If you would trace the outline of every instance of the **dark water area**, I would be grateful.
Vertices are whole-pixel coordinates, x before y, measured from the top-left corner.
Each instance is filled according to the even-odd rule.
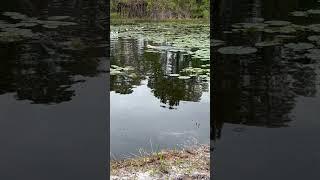
[[[12,180],[21,179],[32,179],[36,180],[51,179],[75,179],[79,180],[96,179],[106,179],[107,172],[105,168],[107,156],[107,130],[109,104],[108,99],[107,51],[108,41],[108,9],[105,1],[75,1],[67,0],[37,1],[33,0],[27,1],[9,0],[11,1],[1,1],[0,6],[0,119],[0,142],[1,146],[0,155],[0,179]]]
[[[241,179],[252,180],[288,179],[292,180],[305,179],[319,179],[320,159],[320,146],[319,142],[320,132],[320,58],[317,53],[320,45],[309,36],[318,36],[320,31],[315,28],[320,22],[320,17],[315,10],[320,9],[320,3],[312,0],[292,0],[288,1],[262,0],[243,0],[237,1],[227,0],[215,8],[217,16],[213,17],[211,25],[213,26],[212,39],[225,41],[223,45],[213,45],[212,50],[214,72],[213,89],[213,118],[211,122],[211,139],[213,143],[213,177],[217,180]],[[242,51],[235,52],[231,47],[233,53],[227,52],[222,48],[232,46],[251,47],[254,52]],[[277,25],[271,25],[265,21],[275,20],[290,21],[292,25],[281,22]],[[299,15],[308,15],[299,17],[290,14],[295,11],[300,11]],[[251,23],[245,27],[235,23]],[[273,45],[265,45],[266,42],[278,42]]]
[[[210,94],[210,83],[197,77],[185,80],[167,76],[170,74],[177,74],[187,67],[200,67],[201,63],[183,51],[173,51],[171,47],[158,51],[150,50],[147,46],[154,43],[147,40],[142,35],[135,38],[115,37],[111,38],[111,67],[129,67],[133,69],[133,72],[126,74],[115,74],[111,75],[110,88],[110,113],[111,121],[110,125],[111,141],[111,159],[121,159],[135,156],[139,156],[169,148],[170,149],[177,149],[196,144],[209,144]]]

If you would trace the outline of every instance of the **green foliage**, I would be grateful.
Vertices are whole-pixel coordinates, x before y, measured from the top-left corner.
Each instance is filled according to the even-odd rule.
[[[129,5],[131,4],[146,2],[147,4],[147,16],[153,18],[161,19],[182,18],[209,18],[210,6],[210,0],[111,0],[111,12],[117,12],[119,3],[125,3]]]

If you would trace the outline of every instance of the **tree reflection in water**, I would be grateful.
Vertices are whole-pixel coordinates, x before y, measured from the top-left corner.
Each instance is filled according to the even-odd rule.
[[[6,1],[0,3],[1,12],[10,11],[17,11],[22,14],[41,19],[46,19],[53,16],[69,16],[68,21],[77,22],[76,26],[53,28],[49,30],[37,26],[28,28],[35,32],[40,33],[41,38],[12,43],[0,43],[0,94],[15,93],[16,98],[20,100],[29,100],[33,103],[49,104],[70,101],[75,92],[72,88],[73,84],[84,81],[84,77],[96,76],[102,72],[107,70],[99,65],[105,61],[107,44],[105,39],[108,37],[106,31],[107,18],[103,11],[107,4],[102,0],[85,1],[61,0],[54,1]],[[0,14],[0,18],[13,24],[17,22]]]
[[[197,61],[192,60],[191,57],[181,52],[173,52],[167,51],[155,52],[151,52],[144,49],[146,44],[138,40],[132,39],[118,39],[111,42],[111,64],[122,67],[129,66],[134,67],[136,78],[131,78],[121,75],[117,75],[111,76],[111,91],[122,94],[130,94],[134,92],[134,87],[141,85],[141,81],[147,80],[147,87],[150,88],[154,96],[159,99],[162,104],[167,104],[169,109],[175,109],[175,106],[179,106],[180,101],[188,101],[199,102],[203,92],[209,92],[209,83],[204,81],[199,78],[194,78],[187,80],[182,80],[175,78],[168,77],[167,74],[178,74],[183,69],[190,66],[192,63],[197,65]]]
[[[267,127],[272,128],[283,127],[287,127],[292,119],[289,115],[295,106],[296,97],[300,96],[309,97],[315,96],[317,91],[316,86],[317,77],[315,72],[317,63],[303,58],[289,58],[284,55],[287,50],[283,45],[260,48],[256,54],[246,55],[223,55],[217,51],[218,47],[211,47],[212,57],[214,57],[213,86],[213,118],[211,122],[212,130],[211,139],[213,140],[221,137],[222,128],[224,123],[241,124],[249,126]],[[281,34],[269,34],[262,32],[254,31],[239,34],[232,32],[232,24],[241,22],[254,23],[260,21],[262,17],[266,20],[286,20],[298,24],[302,24],[309,21],[302,21],[298,18],[290,17],[289,13],[297,9],[310,6],[311,1],[307,3],[300,1],[266,1],[262,0],[254,1],[234,1],[230,0],[223,3],[217,0],[218,5],[214,10],[216,16],[212,18],[213,34],[213,38],[225,41],[228,46],[253,46],[258,42],[270,40],[273,36]],[[294,41],[306,41],[303,39],[307,34],[301,33]],[[281,7],[279,11],[275,11],[275,4]],[[320,21],[313,18],[313,24]],[[233,9],[233,7],[242,7],[238,9]],[[224,16],[227,12],[229,16]],[[296,56],[293,52],[292,56]]]

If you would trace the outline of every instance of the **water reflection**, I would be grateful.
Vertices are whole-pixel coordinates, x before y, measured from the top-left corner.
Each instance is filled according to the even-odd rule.
[[[207,61],[203,62],[198,59],[191,58],[191,55],[184,51],[177,51],[171,46],[154,41],[146,40],[148,35],[164,31],[169,27],[160,24],[155,26],[146,24],[138,25],[139,28],[143,27],[145,33],[128,37],[119,35],[117,37],[117,32],[111,32],[111,42],[110,47],[111,53],[110,91],[111,144],[111,158],[118,159],[131,157],[134,154],[139,154],[142,152],[150,152],[159,151],[165,148],[180,148],[198,143],[205,144],[209,143],[209,116],[210,92],[208,76],[203,77],[197,76],[186,79],[180,79],[178,74],[182,74],[182,70],[187,67],[204,68],[201,66],[208,63]],[[133,33],[141,33],[136,30],[136,26],[121,26],[114,29],[135,29]],[[151,46],[149,45],[166,48],[157,49],[147,48]],[[183,36],[183,33],[176,33],[177,36]],[[185,34],[189,35],[192,33],[187,30]],[[132,35],[131,31],[126,34]],[[154,37],[158,39],[158,35]],[[179,77],[169,76],[174,75]]]
[[[106,83],[109,83],[107,72],[108,22],[109,9],[106,1],[98,0],[2,0],[0,4],[0,125],[0,142],[1,146],[0,157],[0,179],[12,180],[17,179],[31,179],[35,180],[74,179],[80,180],[95,179],[106,179],[108,172],[105,168],[106,159],[108,150],[106,146],[106,130],[109,108]]]
[[[240,56],[234,55],[223,55],[217,52],[218,47],[214,47],[213,56],[218,60],[214,62],[215,71],[214,72],[215,81],[213,86],[215,91],[214,96],[215,101],[214,108],[216,109],[214,114],[215,118],[212,124],[216,124],[217,132],[221,132],[222,124],[227,123],[243,124],[247,125],[273,127],[286,127],[291,120],[289,114],[295,106],[295,100],[296,96],[314,97],[317,91],[316,86],[316,81],[315,64],[303,58],[294,59],[284,57],[286,49],[281,46],[272,46],[260,49],[257,54]],[[250,34],[230,34],[225,32],[232,30],[232,24],[238,22],[252,22],[252,18],[262,18],[260,17],[270,18],[268,14],[261,16],[261,12],[268,11],[269,3],[264,2],[262,7],[261,1],[256,1],[252,3],[243,3],[246,10],[238,11],[233,11],[236,15],[230,16],[229,21],[223,18],[223,22],[217,16],[216,21],[219,21],[220,27],[215,29],[214,33],[216,38],[227,41],[229,45],[238,45],[251,46],[258,42],[262,42],[270,37],[270,35],[257,32]],[[273,14],[272,17],[285,18],[282,14],[294,11],[296,7],[296,2],[286,11],[282,10],[280,14]],[[256,16],[249,14],[240,14],[259,7],[258,12],[254,11]],[[220,7],[225,11],[230,10],[227,5],[226,7]]]
[[[300,50],[294,51],[287,47],[288,43],[311,42],[307,40],[308,35],[317,33],[306,30],[300,30],[289,32],[272,32],[260,31],[254,28],[242,32],[234,31],[236,23],[262,23],[269,20],[284,20],[301,26],[320,23],[318,16],[306,17],[294,17],[289,14],[297,10],[320,9],[316,1],[273,1],[265,0],[245,1],[234,1],[230,0],[221,2],[215,9],[217,15],[213,19],[213,39],[218,39],[224,41],[224,45],[212,47],[212,57],[214,57],[213,86],[213,118],[211,122],[211,138],[216,149],[214,162],[215,178],[228,179],[238,178],[247,179],[276,179],[280,177],[286,179],[299,179],[301,173],[289,173],[288,169],[295,165],[309,168],[307,177],[312,178],[316,168],[307,163],[312,161],[319,165],[316,154],[319,147],[315,145],[313,149],[303,150],[302,144],[292,144],[295,140],[301,142],[308,141],[304,146],[313,146],[313,142],[318,134],[319,125],[312,124],[313,118],[303,111],[312,106],[312,102],[319,102],[319,58],[311,59],[304,56],[309,50]],[[217,52],[223,46],[235,46],[254,47],[258,50],[257,53],[238,55],[231,54],[227,55]],[[278,40],[277,37],[285,37],[289,39],[281,40],[279,44],[262,47],[257,47],[256,43],[267,42]],[[300,164],[295,158],[303,151],[308,151],[309,155],[304,156],[305,162]],[[316,130],[314,136],[308,138],[297,134],[309,133],[311,126]],[[301,99],[306,99],[305,107],[301,108]],[[249,170],[250,164],[258,165]],[[239,168],[239,163],[244,163],[243,167]],[[318,44],[312,49],[319,49]],[[265,173],[265,169],[269,169],[269,173]],[[230,150],[237,148],[237,152]],[[313,111],[314,115],[319,113]],[[277,170],[280,166],[282,170]]]
[[[174,106],[179,106],[180,101],[184,101],[199,102],[203,92],[209,92],[209,86],[208,81],[203,80],[199,77],[195,77],[188,80],[183,80],[176,78],[171,78],[166,75],[173,74],[179,74],[183,69],[192,65],[198,68],[201,64],[185,53],[181,52],[172,52],[168,50],[162,51],[161,53],[152,51],[146,49],[147,42],[135,39],[118,39],[111,42],[111,64],[122,67],[129,66],[135,69],[133,77],[123,76],[117,75],[111,76],[111,91],[122,94],[129,94],[133,93],[135,87],[139,86],[143,80],[147,80],[147,87],[151,89],[154,96],[158,98],[161,103],[168,105],[168,108],[174,109]]]
[[[2,60],[0,63],[0,84],[0,94],[15,93],[18,100],[29,100],[33,103],[42,104],[60,103],[66,101],[70,101],[75,94],[75,90],[71,88],[73,84],[84,81],[74,76],[82,76],[93,77],[106,70],[102,64],[106,56],[107,39],[106,27],[107,19],[104,14],[103,7],[107,5],[102,1],[85,1],[80,3],[80,1],[67,1],[6,1],[1,3],[1,20],[12,25],[18,24],[18,21],[3,15],[2,12],[12,11],[27,15],[35,19],[45,20],[51,17],[60,16],[67,16],[69,21],[77,23],[77,25],[72,27],[68,26],[47,29],[39,25],[30,27],[24,29],[29,29],[40,35],[23,41],[9,43],[2,41],[0,44],[0,57]]]

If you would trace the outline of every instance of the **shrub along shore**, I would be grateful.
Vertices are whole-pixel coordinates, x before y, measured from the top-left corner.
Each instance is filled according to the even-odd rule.
[[[154,23],[158,22],[159,23],[175,23],[188,24],[186,23],[195,24],[208,24],[210,23],[210,19],[208,18],[184,18],[180,19],[176,18],[168,19],[162,19],[156,20],[149,18],[125,18],[121,17],[115,13],[112,13],[111,16],[110,21],[111,25],[126,25],[144,23],[150,23],[150,22]]]
[[[111,180],[130,179],[174,179],[178,180],[201,179],[210,180],[210,152],[209,145],[199,145],[180,150],[166,150],[143,157],[131,158],[133,159],[115,160],[111,161]]]

